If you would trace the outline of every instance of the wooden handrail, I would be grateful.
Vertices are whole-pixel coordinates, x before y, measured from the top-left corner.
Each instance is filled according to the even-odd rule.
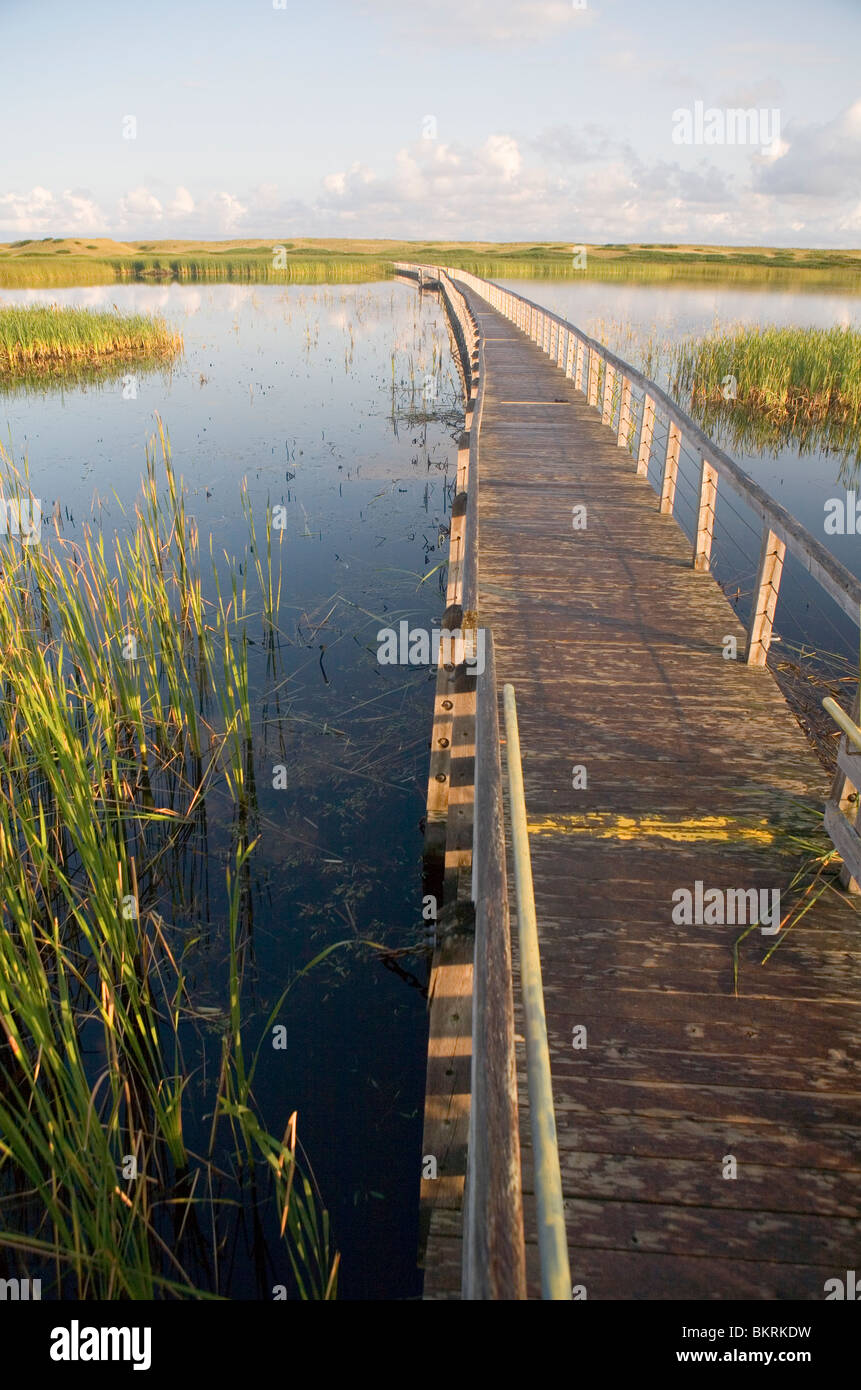
[[[513,686],[505,684],[503,692],[511,833],[519,942],[519,956],[527,1062],[528,1087],[542,1292],[543,1299],[571,1302],[572,1292],[545,1010],[522,769],[515,694]]]
[[[502,793],[502,782],[495,660],[492,633],[485,632],[485,670],[477,679],[476,712],[475,810],[473,841],[473,899],[476,911],[473,998],[471,1100],[463,1246],[463,1296],[468,1299],[518,1300],[526,1298],[525,1259],[518,1118],[511,946]]]

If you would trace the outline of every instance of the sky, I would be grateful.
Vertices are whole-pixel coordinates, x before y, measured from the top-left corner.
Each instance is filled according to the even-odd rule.
[[[147,0],[146,5],[107,0],[0,0],[0,50],[4,54],[0,125],[0,239],[107,235],[119,240],[316,236],[596,242],[701,242],[732,245],[856,247],[861,226],[861,0],[534,0]]]

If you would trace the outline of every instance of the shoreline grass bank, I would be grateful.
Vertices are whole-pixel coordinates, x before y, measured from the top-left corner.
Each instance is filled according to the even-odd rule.
[[[579,248],[563,242],[531,243],[404,241],[372,239],[250,239],[221,242],[161,241],[118,242],[105,238],[95,240],[47,238],[0,244],[0,287],[167,281],[351,282],[391,278],[395,260],[447,264],[492,278],[741,280],[750,283],[861,287],[861,251],[667,244],[617,244]]]

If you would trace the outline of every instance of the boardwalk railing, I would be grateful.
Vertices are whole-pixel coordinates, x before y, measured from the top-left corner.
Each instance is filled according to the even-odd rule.
[[[687,446],[700,460],[699,504],[692,562],[696,570],[709,570],[719,479],[741,498],[762,523],[762,543],[749,628],[747,661],[764,666],[771,638],[785,554],[788,549],[855,624],[861,624],[861,583],[828,549],[720,449],[664,391],[635,368],[559,316],[509,290],[462,270],[424,267],[470,287],[544,349],[601,414],[603,423],[615,429],[619,445],[635,454],[638,475],[646,477],[659,438],[662,445],[661,512],[673,513],[681,448]]]
[[[519,734],[514,688],[508,683],[503,689],[512,845],[516,894],[527,1067],[542,1298],[570,1302],[572,1295],[545,1010],[522,771]]]
[[[470,1127],[463,1233],[463,1296],[467,1299],[525,1299],[526,1288],[510,934],[496,674],[492,634],[487,631],[485,670],[477,679],[475,806],[472,866],[472,898],[476,908],[474,969]]]
[[[492,632],[485,628],[485,670],[478,678],[476,721],[475,802],[472,891],[475,913],[471,1094],[467,1181],[465,1195],[462,1292],[464,1298],[507,1300],[526,1298],[521,1159],[519,1141],[512,966],[495,657]],[[519,956],[527,1061],[527,1072],[542,1298],[570,1302],[572,1295],[527,828],[519,740],[513,688],[506,685],[504,695],[509,801],[520,951]]]
[[[857,821],[859,792],[861,794],[861,730],[855,720],[849,717],[833,699],[827,697],[822,704],[841,730],[837,754],[837,774],[831,797],[826,804],[824,822],[826,830],[844,863],[843,880],[845,885],[858,892],[861,887],[861,837]],[[853,713],[858,716],[857,699]]]

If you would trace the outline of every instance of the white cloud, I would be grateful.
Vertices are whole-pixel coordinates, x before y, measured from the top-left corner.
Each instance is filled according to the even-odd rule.
[[[229,234],[240,228],[246,218],[248,210],[247,206],[241,202],[239,198],[229,192],[219,192],[212,197],[204,207],[211,207],[216,226],[222,233]]]
[[[10,240],[29,236],[99,234],[141,239],[152,236],[202,238],[356,235],[416,239],[559,240],[576,244],[595,241],[712,241],[739,244],[851,245],[861,227],[861,100],[827,123],[788,129],[769,160],[750,149],[679,152],[679,159],[644,160],[628,142],[598,124],[552,127],[523,143],[510,131],[496,131],[478,144],[418,138],[395,151],[387,166],[356,163],[322,177],[315,196],[303,200],[284,195],[273,181],[249,189],[200,194],[182,185],[173,192],[140,186],[123,193],[108,216],[85,190],[66,190],[58,196],[44,187],[0,196],[0,236]]]
[[[162,221],[164,214],[162,203],[144,187],[137,187],[121,198],[118,206],[120,222],[124,230],[131,229],[143,222],[149,224]]]
[[[41,186],[36,186],[24,194],[13,192],[0,194],[0,235],[9,240],[60,235],[106,235],[108,220],[87,191],[66,189],[58,196]]]
[[[180,217],[192,214],[195,209],[194,199],[188,189],[182,186],[177,186],[173,201],[168,205],[167,213],[171,217]]]
[[[375,176],[374,171],[356,161],[348,171],[340,171],[326,176],[322,181],[322,186],[325,192],[332,195],[336,200],[343,200],[359,190],[374,182]]]
[[[597,19],[594,7],[575,5],[572,0],[435,0],[432,7],[412,5],[401,0],[364,0],[363,10],[376,15],[401,38],[445,45],[456,35],[458,44],[472,41],[514,44],[534,42],[556,37],[592,24]]]
[[[770,161],[757,172],[756,185],[760,190],[783,198],[792,197],[818,199],[833,198],[837,200],[861,194],[861,98],[830,121],[816,125],[800,126],[796,123],[790,125],[782,134],[779,157]]]
[[[515,178],[521,170],[522,160],[518,146],[515,140],[511,136],[493,135],[487,140],[484,149],[488,164],[492,167],[498,169],[505,181],[509,182]]]

